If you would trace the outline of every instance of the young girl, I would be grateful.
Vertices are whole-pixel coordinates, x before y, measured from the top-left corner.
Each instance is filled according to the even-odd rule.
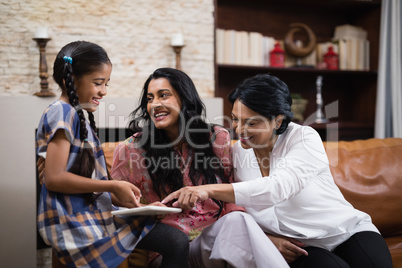
[[[164,267],[185,267],[188,261],[188,240],[182,233],[166,225],[156,223],[151,217],[112,217],[112,199],[115,204],[130,207],[139,206],[140,190],[129,182],[110,180],[100,142],[96,134],[96,128],[93,114],[106,92],[112,69],[112,65],[104,49],[93,43],[82,41],[77,41],[64,46],[58,54],[54,64],[54,72],[53,77],[62,90],[60,98],[46,109],[39,123],[37,135],[37,154],[44,156],[46,167],[38,211],[38,225],[39,231],[45,242],[52,246],[61,262],[73,267],[115,267],[122,263],[136,246],[157,251],[166,256]],[[159,249],[166,242],[170,245],[169,250]],[[88,111],[89,124],[85,118],[83,110]],[[163,232],[163,240],[156,242],[160,237]]]
[[[112,178],[129,181],[141,189],[144,203],[160,201],[170,193],[185,186],[211,184],[215,185],[232,181],[232,172],[230,138],[228,131],[220,127],[209,125],[204,120],[204,106],[191,79],[184,72],[169,68],[161,68],[154,71],[145,82],[140,105],[133,113],[134,116],[140,115],[130,123],[135,134],[117,147],[114,153],[112,172]],[[226,267],[230,265],[236,267],[288,267],[285,261],[268,238],[249,215],[242,212],[244,208],[212,199],[207,199],[202,202],[193,202],[190,208],[177,214],[167,215],[162,222],[185,232],[191,240],[190,247],[190,267]]]

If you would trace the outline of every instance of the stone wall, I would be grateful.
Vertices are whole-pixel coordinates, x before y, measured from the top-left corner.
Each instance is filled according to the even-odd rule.
[[[138,96],[148,75],[158,67],[175,67],[175,55],[170,45],[171,35],[180,31],[184,37],[185,46],[182,52],[182,68],[194,81],[202,97],[214,97],[214,55],[213,48],[214,20],[213,16],[214,8],[213,0],[100,0],[96,1],[78,0],[0,0],[0,96],[31,95],[40,90],[39,80],[39,50],[33,38],[38,27],[46,27],[51,39],[47,46],[47,60],[49,79],[49,88],[59,95],[59,90],[51,77],[54,58],[62,46],[72,41],[83,40],[97,43],[106,49],[113,64],[113,70],[108,95],[117,97]]]

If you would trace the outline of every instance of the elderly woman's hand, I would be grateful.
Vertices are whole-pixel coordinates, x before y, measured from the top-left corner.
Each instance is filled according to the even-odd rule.
[[[280,237],[269,234],[266,234],[277,248],[288,263],[292,263],[293,262],[299,257],[303,255],[307,256],[308,254],[306,250],[305,250],[301,248],[305,246],[305,244],[293,238],[285,237]]]

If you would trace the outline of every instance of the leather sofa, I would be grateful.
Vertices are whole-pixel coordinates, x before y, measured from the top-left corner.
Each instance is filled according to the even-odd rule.
[[[393,261],[394,268],[402,268],[402,139],[396,138],[388,138],[386,139],[375,139],[348,141],[332,142],[324,142],[329,161],[331,171],[336,183],[347,200],[356,208],[367,213],[371,216],[374,223],[383,235],[390,250]],[[109,169],[112,163],[113,153],[116,143],[104,143],[103,148]],[[129,262],[135,261],[145,263],[144,256],[137,251],[137,257],[130,256]],[[138,258],[140,254],[142,257]]]
[[[388,138],[386,139],[375,139],[348,141],[332,142],[324,142],[329,161],[331,171],[336,183],[347,200],[356,208],[369,214],[372,218],[373,223],[376,225],[385,239],[391,253],[394,268],[402,268],[402,139],[398,138]]]

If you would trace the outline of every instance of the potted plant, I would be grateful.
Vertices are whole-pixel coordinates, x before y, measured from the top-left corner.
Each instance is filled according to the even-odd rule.
[[[304,114],[306,107],[308,103],[308,100],[302,98],[301,94],[297,93],[293,93],[295,94],[291,94],[292,100],[292,104],[291,109],[294,114],[294,118],[293,120],[297,122],[303,122],[304,120]]]

